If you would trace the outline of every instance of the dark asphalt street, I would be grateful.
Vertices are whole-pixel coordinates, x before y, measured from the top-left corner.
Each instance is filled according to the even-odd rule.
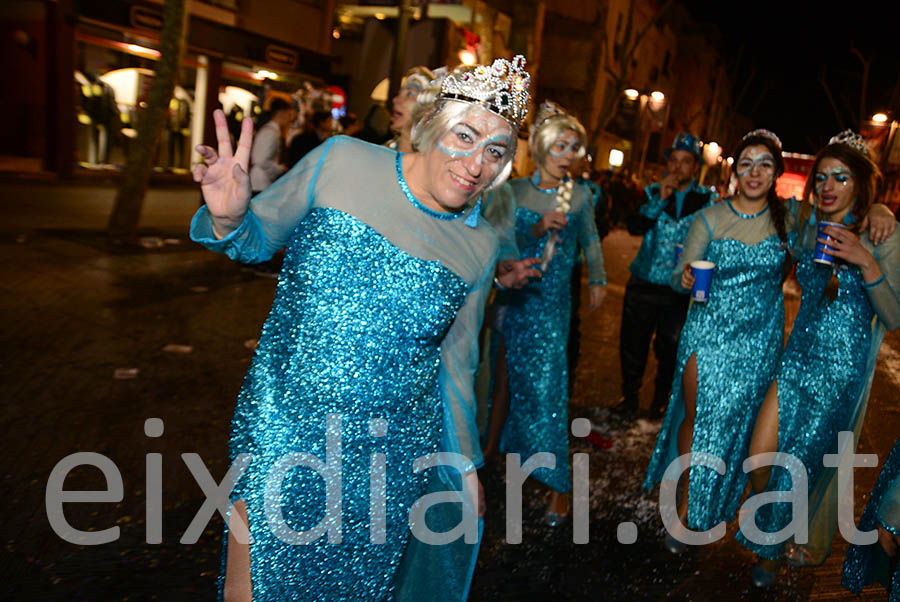
[[[226,441],[234,402],[276,284],[243,271],[241,267],[188,241],[186,227],[199,199],[194,189],[175,188],[152,190],[143,219],[144,248],[109,248],[102,233],[114,193],[112,187],[0,181],[5,217],[0,225],[2,342],[0,365],[5,393],[0,425],[5,437],[0,469],[9,506],[1,528],[4,551],[0,567],[0,600],[80,601],[213,600],[221,540],[221,519],[210,520],[199,542],[188,547],[177,542],[205,498],[179,455],[197,452],[218,481],[226,470]],[[655,497],[639,490],[659,422],[623,423],[606,412],[619,396],[618,331],[627,266],[641,241],[617,229],[603,243],[611,283],[605,306],[592,314],[582,309],[583,342],[570,414],[590,418],[615,444],[605,451],[579,439],[572,450],[590,453],[590,544],[573,545],[571,522],[552,530],[540,521],[549,493],[533,483],[526,484],[523,544],[504,543],[504,484],[500,469],[492,463],[482,473],[488,504],[485,535],[470,600],[857,600],[838,584],[846,544],[838,537],[831,557],[821,568],[784,571],[775,590],[763,594],[751,592],[748,577],[753,557],[729,537],[677,557],[663,550]],[[116,463],[125,484],[122,502],[66,505],[66,518],[84,531],[120,527],[119,540],[92,548],[66,543],[51,531],[44,504],[46,482],[56,462],[79,450],[101,453]],[[882,348],[859,452],[886,455],[900,430],[900,335],[889,333]],[[145,455],[163,454],[163,544],[151,545],[145,542]],[[65,489],[101,489],[105,481],[97,470],[80,469],[69,474]],[[857,469],[855,502],[858,516],[878,471]],[[625,546],[616,541],[617,525],[624,520],[637,524],[638,542]],[[145,437],[144,420],[162,418],[166,429],[160,438]],[[887,600],[882,588],[867,589],[866,600]],[[654,365],[646,375],[645,404],[649,404]],[[795,312],[799,300],[791,295],[787,307]]]

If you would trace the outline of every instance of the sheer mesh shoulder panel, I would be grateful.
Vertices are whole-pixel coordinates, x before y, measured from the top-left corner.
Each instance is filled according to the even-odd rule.
[[[861,239],[864,246],[872,252],[885,277],[872,286],[866,286],[869,297],[878,316],[889,330],[900,328],[900,233],[896,231],[884,242],[874,249],[865,234]]]
[[[604,266],[604,260],[600,238],[596,229],[595,216],[593,206],[593,197],[591,191],[586,185],[576,187],[583,192],[579,207],[573,207],[573,213],[577,213],[580,222],[578,232],[578,241],[584,251],[589,267],[589,284],[599,284],[604,285],[608,282]]]
[[[683,250],[678,264],[670,277],[669,284],[675,291],[683,293],[687,292],[681,285],[681,280],[684,267],[694,261],[701,260],[705,258],[707,248],[712,236],[715,221],[715,213],[711,211],[718,206],[712,206],[698,212],[697,216],[692,222],[685,240]]]
[[[519,260],[519,252],[516,240],[515,225],[516,201],[514,192],[508,182],[503,185],[490,193],[483,202],[482,209],[482,214],[487,222],[493,227],[499,239],[500,247],[499,260]]]

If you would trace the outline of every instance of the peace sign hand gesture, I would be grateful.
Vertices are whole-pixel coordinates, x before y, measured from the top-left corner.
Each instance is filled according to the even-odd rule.
[[[248,172],[253,133],[253,124],[250,118],[243,119],[237,151],[233,154],[225,116],[222,110],[215,110],[214,115],[218,152],[207,146],[197,145],[196,149],[205,161],[193,167],[193,180],[201,184],[201,190],[213,222],[214,233],[220,238],[226,236],[240,225],[246,213],[252,193]]]

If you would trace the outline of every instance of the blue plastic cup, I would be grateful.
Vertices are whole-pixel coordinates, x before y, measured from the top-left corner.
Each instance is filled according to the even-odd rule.
[[[826,249],[833,251],[837,249],[819,241],[818,239],[824,239],[828,241],[835,240],[824,232],[824,228],[830,226],[845,229],[847,228],[842,224],[833,222],[820,222],[818,225],[817,238],[814,253],[813,261],[817,263],[828,265],[833,265],[835,257],[824,253]]]
[[[712,276],[715,264],[712,262],[701,260],[691,262],[691,270],[695,280],[691,293],[692,300],[699,302],[704,302],[708,300]]]
[[[675,254],[674,261],[676,266],[678,265],[684,248],[684,244],[676,244],[675,247]]]

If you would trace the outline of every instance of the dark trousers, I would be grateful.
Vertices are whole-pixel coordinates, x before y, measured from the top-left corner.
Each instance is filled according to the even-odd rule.
[[[658,364],[652,409],[662,409],[666,407],[674,373],[678,341],[685,320],[690,296],[679,294],[667,286],[656,285],[631,275],[625,291],[620,338],[620,356],[623,392],[626,404],[637,407],[639,393],[648,356],[651,339],[655,333],[653,345]]]

